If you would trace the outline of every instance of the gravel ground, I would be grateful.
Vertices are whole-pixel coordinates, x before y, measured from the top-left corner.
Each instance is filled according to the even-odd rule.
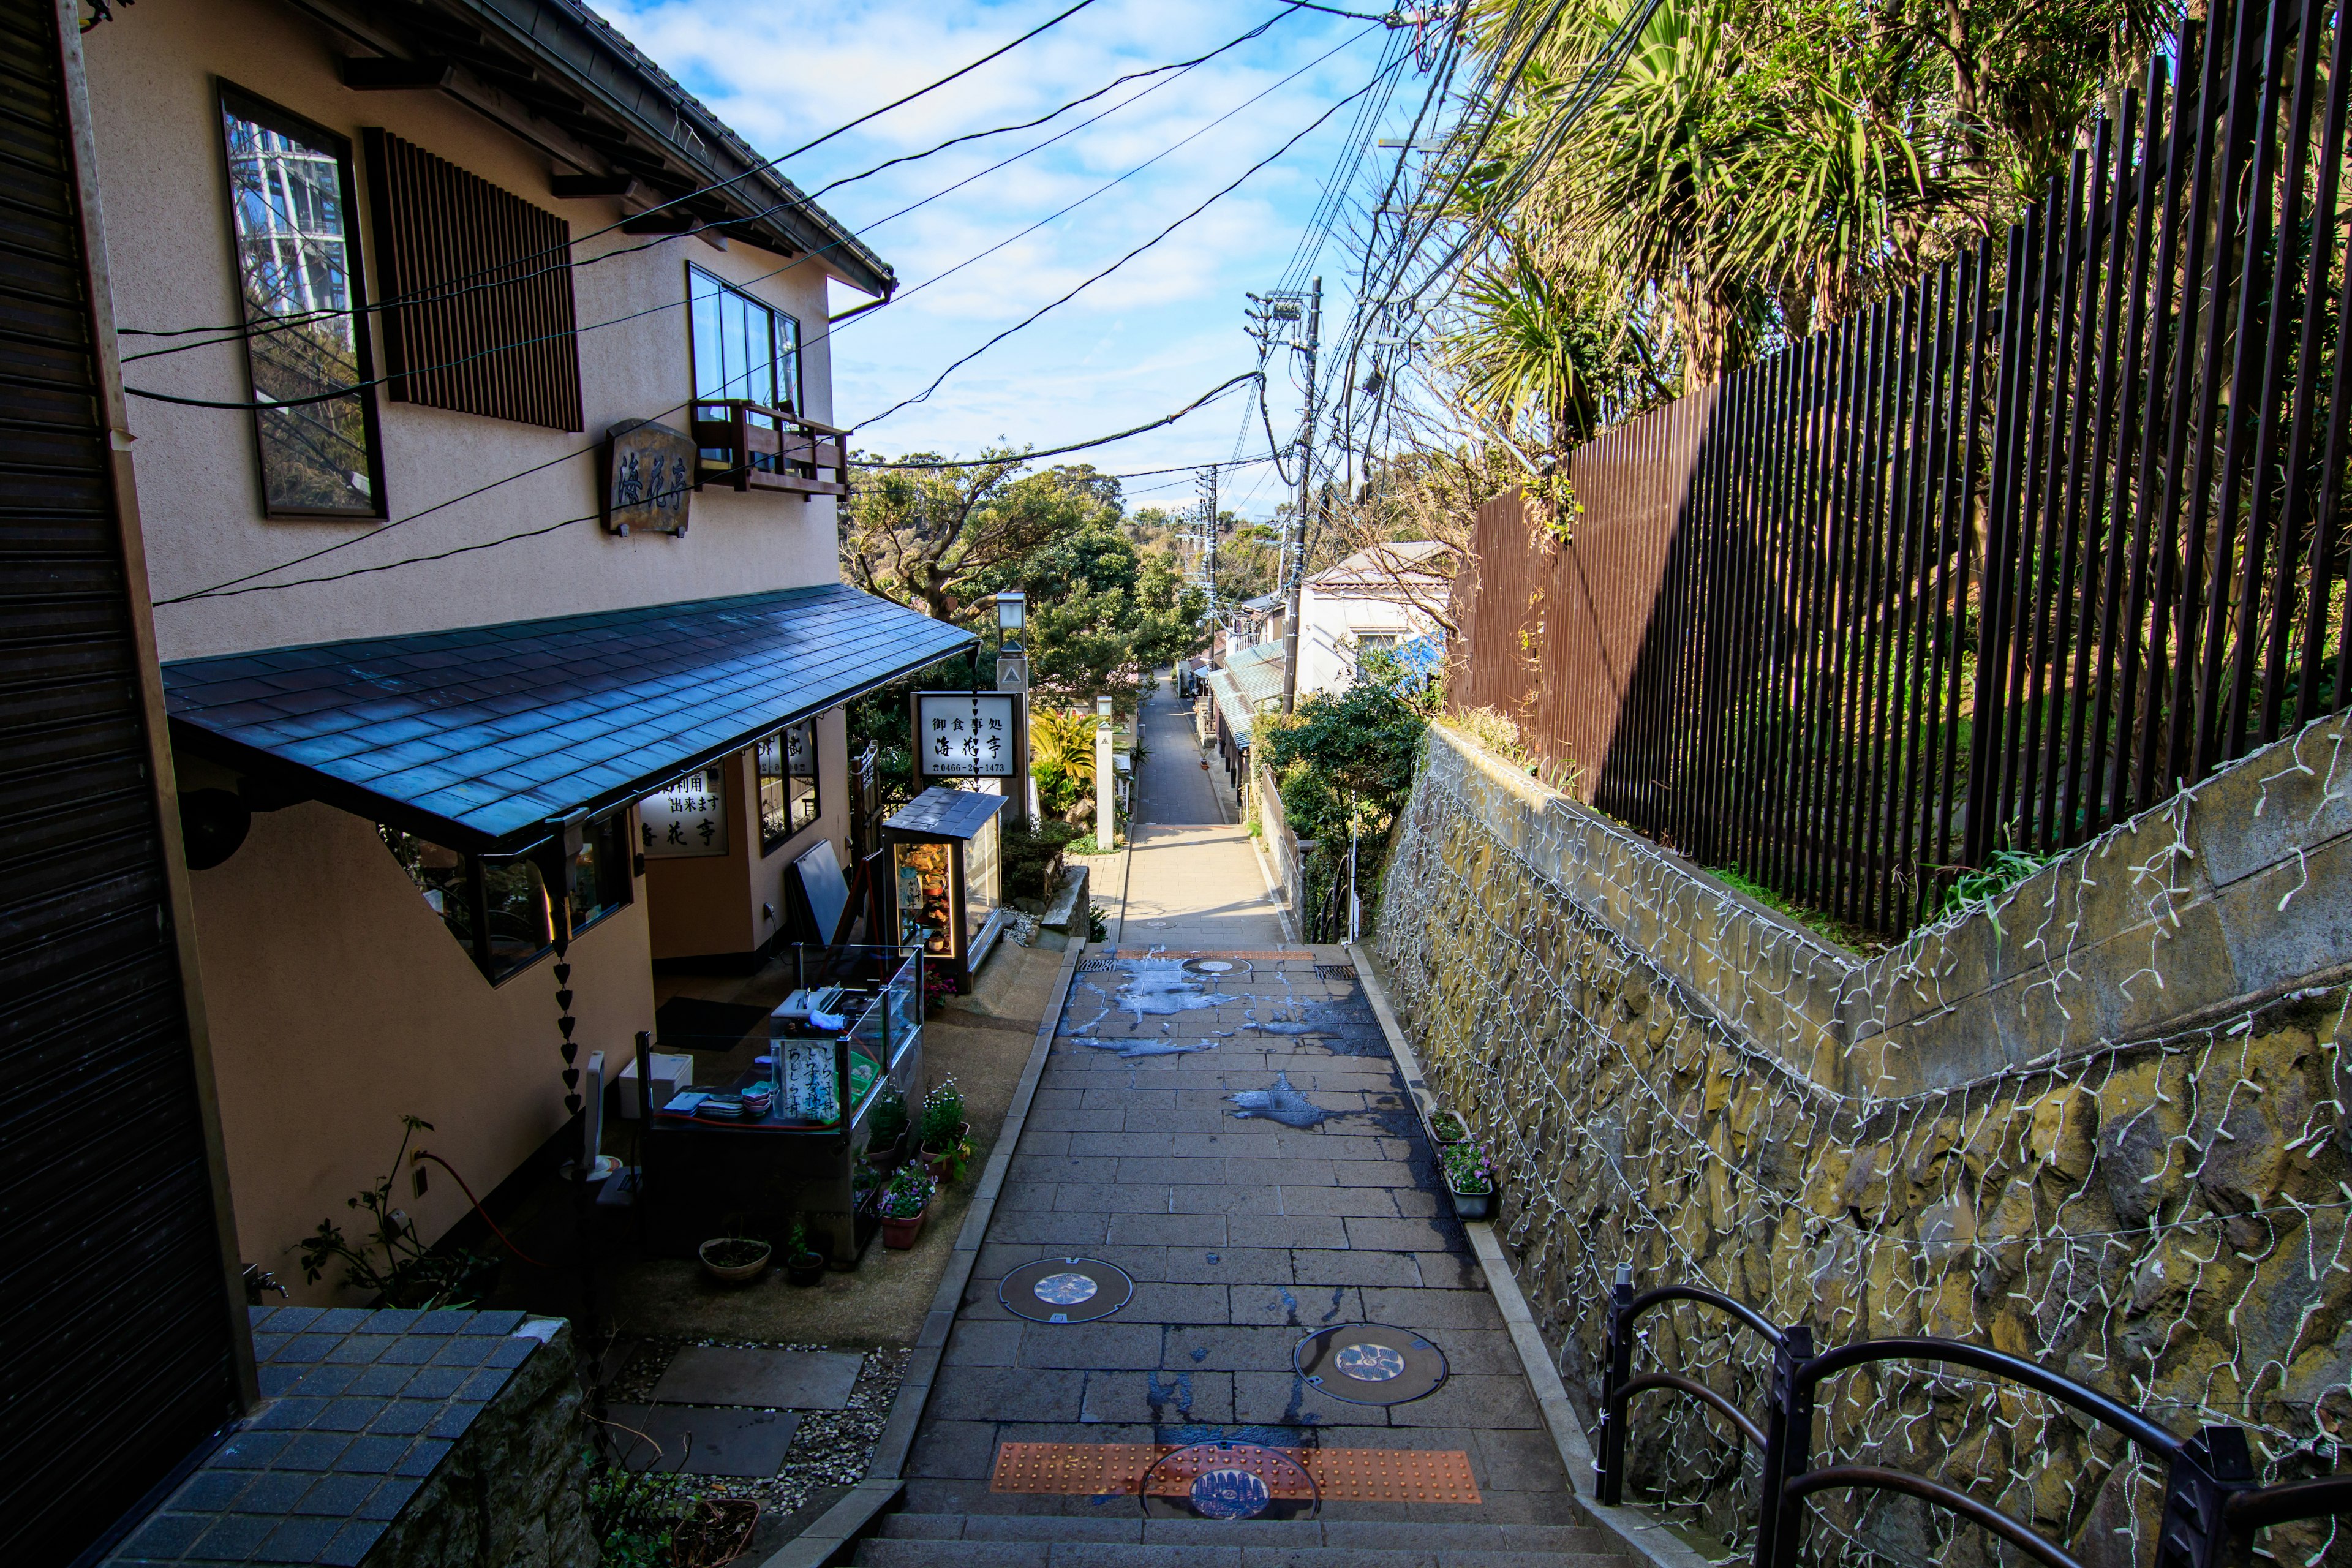
[[[854,1484],[863,1478],[912,1352],[904,1347],[887,1346],[861,1352],[864,1362],[845,1410],[804,1412],[778,1474],[761,1479],[696,1476],[691,1482],[698,1496],[754,1498],[761,1503],[763,1521],[780,1520],[803,1509],[820,1492]],[[819,1344],[663,1337],[645,1339],[627,1365],[604,1391],[607,1404],[646,1403],[672,1358],[687,1345],[835,1352],[842,1348]]]

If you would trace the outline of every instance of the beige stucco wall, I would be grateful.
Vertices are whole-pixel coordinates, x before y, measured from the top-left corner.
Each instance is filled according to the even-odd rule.
[[[845,875],[852,869],[848,837],[845,710],[835,708],[818,716],[817,738],[820,802],[819,818],[771,853],[760,853],[754,752],[746,749],[728,763],[729,855],[647,860],[645,886],[649,902],[651,954],[656,960],[747,953],[774,939],[789,921],[783,879],[790,863],[824,838],[832,838]]]
[[[1354,638],[1363,633],[1423,635],[1435,628],[1431,616],[1398,595],[1375,592],[1336,594],[1310,583],[1302,585],[1299,692],[1339,690],[1351,682],[1355,667]]]
[[[244,1260],[273,1271],[299,1302],[340,1300],[333,1279],[305,1287],[296,1247],[326,1217],[354,1229],[345,1200],[386,1173],[401,1140],[400,1116],[412,1112],[435,1125],[421,1140],[484,1195],[565,1123],[551,964],[544,959],[493,987],[427,905],[367,822],[315,802],[257,816],[246,844],[218,868],[192,873],[221,1116]],[[583,933],[570,949],[581,1064],[600,1049],[615,1074],[654,1017],[643,881],[635,902]],[[428,1237],[439,1237],[467,1212],[464,1194],[436,1169],[425,1195],[414,1196],[402,1172],[394,1196]]]
[[[382,126],[567,219],[576,237],[617,222],[616,201],[552,199],[548,158],[437,91],[354,92],[341,86],[330,34],[274,0],[185,0],[142,8],[89,37],[86,47],[117,321],[127,329],[174,330],[238,321],[214,87],[217,77],[357,142],[362,126]],[[833,501],[709,489],[695,495],[688,534],[611,538],[593,521],[531,541],[344,582],[157,608],[163,658],[742,593],[836,579]],[[579,247],[583,258],[642,247],[636,253],[574,270],[580,325],[635,318],[579,336],[585,433],[561,432],[379,399],[390,515],[396,521],[514,472],[592,449],[608,425],[633,416],[678,424],[691,387],[684,271],[688,262],[744,286],[801,321],[806,403],[819,420],[833,416],[824,268],[735,243],[723,252],[696,237],[647,238],[612,233]],[[385,524],[263,519],[247,412],[180,407],[132,397],[130,411],[154,595],[160,602],[384,529]],[[296,577],[440,551],[596,510],[596,460],[583,455],[341,551]],[[233,342],[126,365],[127,384],[180,395],[240,401],[249,395],[241,345]],[[359,230],[370,234],[364,160],[357,159]],[[156,339],[124,338],[126,354],[162,346]],[[365,247],[370,298],[375,297],[373,243]]]

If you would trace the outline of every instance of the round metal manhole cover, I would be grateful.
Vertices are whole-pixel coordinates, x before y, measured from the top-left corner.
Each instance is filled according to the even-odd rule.
[[[1219,1440],[1176,1447],[1152,1462],[1136,1485],[1147,1517],[1186,1516],[1213,1521],[1310,1517],[1319,1510],[1320,1487],[1298,1460],[1284,1451],[1255,1444]]]
[[[1000,1281],[999,1300],[1013,1315],[1035,1322],[1064,1324],[1091,1321],[1117,1312],[1132,1297],[1132,1279],[1114,1265],[1092,1258],[1041,1259],[1021,1267]]]
[[[1295,1352],[1295,1365],[1307,1383],[1331,1397],[1351,1403],[1385,1405],[1402,1404],[1425,1396],[1443,1384],[1449,1373],[1444,1354],[1435,1344],[1411,1331],[1378,1324],[1342,1324],[1320,1331],[1301,1341]]]
[[[1182,966],[1188,972],[1199,974],[1214,976],[1236,972],[1244,968],[1243,964],[1234,962],[1216,959],[1195,958],[1185,962]]]

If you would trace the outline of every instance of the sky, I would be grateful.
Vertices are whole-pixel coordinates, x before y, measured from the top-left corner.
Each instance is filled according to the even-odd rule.
[[[820,197],[821,205],[897,270],[900,299],[837,329],[834,347],[835,414],[866,451],[973,456],[989,444],[1045,448],[1118,431],[1171,413],[1257,362],[1244,319],[1245,294],[1304,281],[1310,266],[1326,276],[1328,341],[1354,265],[1342,230],[1309,262],[1300,248],[1325,188],[1351,146],[1403,133],[1428,82],[1407,61],[1375,92],[1342,108],[1286,154],[1121,268],[955,372],[929,399],[878,419],[960,357],[1153,236],[1369,82],[1406,42],[1378,24],[1283,7],[1276,0],[1171,5],[1161,0],[1100,1],[962,79],[781,165],[803,191],[964,133],[1037,117],[1126,73],[1204,54],[1277,16],[1264,34],[1191,69],[1139,79],[1034,130],[988,137],[884,172]],[[1068,6],[1072,0],[870,0],[823,6],[722,6],[686,0],[596,0],[598,11],[766,156],[782,153],[980,58]],[[1110,473],[1262,456],[1267,437],[1239,388],[1178,424],[1085,455]],[[1264,517],[1281,488],[1262,462],[1226,482],[1225,505]],[[1181,473],[1129,480],[1130,506],[1189,504],[1192,479]],[[1285,440],[1295,430],[1300,396],[1287,374],[1274,382],[1273,426]],[[1397,153],[1368,151],[1354,187],[1384,175]],[[1100,120],[990,174],[989,166],[1099,114]],[[981,177],[900,217],[890,215],[975,174]],[[836,313],[866,298],[835,284]]]

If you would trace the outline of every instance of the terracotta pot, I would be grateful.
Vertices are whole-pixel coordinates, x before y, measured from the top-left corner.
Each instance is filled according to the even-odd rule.
[[[936,1184],[944,1184],[948,1179],[948,1173],[956,1152],[967,1142],[970,1132],[969,1121],[961,1124],[954,1139],[947,1150],[934,1152],[927,1144],[921,1152],[927,1170]]]
[[[1457,1217],[1465,1221],[1482,1221],[1490,1218],[1496,1194],[1493,1191],[1478,1194],[1468,1194],[1448,1189]]]
[[[878,1148],[869,1144],[865,1155],[866,1163],[877,1170],[887,1172],[894,1171],[907,1161],[908,1134],[902,1132],[898,1139],[887,1146]]]
[[[792,1285],[799,1287],[814,1286],[820,1282],[825,1271],[827,1262],[821,1252],[811,1251],[784,1260],[789,1281]]]
[[[704,1270],[714,1279],[727,1283],[740,1283],[756,1279],[765,1271],[772,1255],[772,1246],[763,1241],[752,1240],[752,1245],[758,1248],[758,1256],[750,1262],[723,1266],[711,1260],[711,1249],[735,1240],[751,1240],[748,1238],[715,1237],[701,1243],[698,1250]]]
[[[900,1218],[884,1215],[879,1217],[886,1247],[895,1250],[909,1250],[915,1246],[928,1215],[928,1205],[925,1210],[910,1218]]]

